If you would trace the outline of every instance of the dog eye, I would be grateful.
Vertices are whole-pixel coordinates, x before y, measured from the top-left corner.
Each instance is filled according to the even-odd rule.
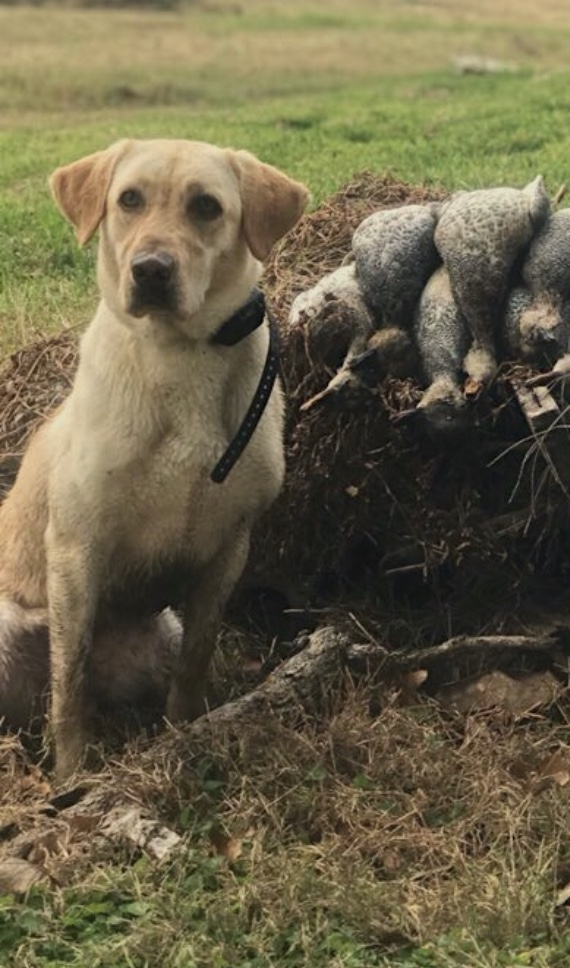
[[[141,192],[136,189],[127,189],[121,193],[118,200],[121,207],[128,210],[131,210],[142,207],[144,200]]]
[[[195,195],[190,201],[188,206],[190,214],[194,217],[208,221],[211,221],[219,217],[223,211],[222,207],[218,200],[212,195],[204,193],[204,194]]]

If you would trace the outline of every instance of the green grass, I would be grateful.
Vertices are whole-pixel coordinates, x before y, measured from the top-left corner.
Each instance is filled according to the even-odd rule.
[[[87,320],[96,299],[93,247],[81,251],[49,196],[46,179],[53,168],[125,136],[191,137],[249,149],[310,185],[314,207],[360,169],[387,171],[404,181],[458,188],[503,184],[522,185],[541,171],[552,194],[570,178],[570,28],[553,1],[509,0],[495,17],[492,0],[480,4],[480,15],[461,4],[404,6],[395,2],[255,2],[234,9],[185,11],[169,14],[0,8],[0,351],[7,353],[35,337]],[[408,883],[405,870],[393,878],[378,876],[375,858],[345,861],[331,826],[331,856],[302,827],[314,804],[327,795],[318,771],[297,776],[294,764],[290,787],[281,791],[278,807],[303,820],[280,828],[268,789],[257,795],[257,834],[234,865],[209,850],[209,829],[221,811],[227,824],[242,806],[216,804],[194,823],[192,810],[169,819],[185,832],[185,854],[169,866],[159,867],[125,853],[101,854],[100,870],[83,871],[72,888],[33,891],[27,898],[0,897],[0,963],[7,968],[104,968],[302,968],[496,968],[564,968],[570,949],[552,914],[552,870],[508,854],[508,835],[484,857],[488,901],[481,893],[479,864],[467,861],[477,912],[463,924],[451,902],[454,886],[442,876],[442,914],[430,910],[428,938],[409,926],[423,917],[420,863]],[[451,67],[452,55],[466,51],[504,58],[522,67],[514,74],[458,76]],[[376,799],[366,806],[367,776],[360,786],[348,784],[347,800],[382,814]],[[452,837],[456,820],[446,807],[440,827]]]
[[[5,160],[0,171],[0,304],[1,346],[7,351],[41,333],[52,332],[87,318],[95,298],[92,254],[78,250],[70,230],[53,206],[47,187],[47,175],[53,168],[124,136],[159,136],[188,137],[248,148],[310,185],[314,206],[359,170],[389,171],[400,179],[414,183],[440,184],[450,189],[501,184],[521,185],[542,173],[552,194],[569,178],[570,132],[567,122],[570,111],[570,87],[567,74],[459,76],[449,72],[415,77],[379,78],[375,83],[353,82],[341,91],[264,99],[226,109],[143,108],[44,118],[34,126],[10,128],[0,132],[0,156]]]
[[[570,952],[563,909],[557,926],[553,905],[555,867],[567,858],[568,800],[563,791],[548,790],[528,796],[510,774],[515,758],[525,761],[544,744],[563,743],[564,732],[536,720],[526,731],[481,720],[463,734],[460,722],[447,722],[430,703],[401,709],[385,694],[382,714],[371,717],[366,708],[373,694],[362,690],[339,703],[326,728],[311,723],[294,733],[271,721],[245,733],[239,745],[214,735],[192,763],[180,762],[176,779],[152,752],[134,751],[115,767],[115,784],[147,800],[185,839],[174,859],[160,865],[128,847],[97,841],[82,849],[70,841],[70,861],[55,851],[47,865],[71,887],[32,890],[26,898],[0,897],[0,964],[6,968],[195,968],[475,968],[565,968]],[[242,853],[229,860],[220,849],[220,831],[240,844]],[[110,776],[101,775],[97,784],[103,790]]]
[[[35,888],[24,902],[8,897],[0,899],[0,951],[4,968],[88,968],[190,968],[300,968],[306,964],[314,968],[509,968],[567,968],[570,945],[563,941],[558,945],[520,940],[500,948],[459,929],[424,945],[397,951],[394,946],[367,944],[339,917],[330,917],[324,908],[296,914],[297,922],[279,925],[256,915],[253,900],[249,912],[242,901],[251,891],[245,877],[228,871],[224,861],[189,851],[181,863],[158,876],[144,873],[144,863],[135,863],[130,873],[116,880],[116,870],[101,878],[100,887],[89,890],[69,890],[54,900]]]
[[[565,67],[570,61],[570,30],[554,1],[503,4],[498,20],[489,0],[478,4],[479,14],[466,13],[462,5],[450,3],[447,14],[427,3],[403,16],[401,4],[390,0],[381,6],[368,0],[301,3],[255,0],[239,11],[230,5],[201,5],[174,13],[0,7],[0,238],[0,351],[6,352],[35,337],[87,319],[95,301],[92,254],[78,252],[68,227],[54,209],[47,190],[47,176],[53,168],[125,135],[191,137],[248,148],[309,184],[315,205],[360,169],[387,170],[404,181],[442,184],[449,189],[506,183],[520,185],[542,171],[552,192],[567,178],[569,86]],[[457,76],[451,65],[453,55],[464,52],[484,53],[521,65],[513,75]]]

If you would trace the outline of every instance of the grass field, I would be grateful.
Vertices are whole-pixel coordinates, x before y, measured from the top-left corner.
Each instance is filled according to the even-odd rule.
[[[361,709],[371,698],[354,695],[333,721],[330,733],[310,724],[298,735],[275,734],[248,753],[222,747],[198,759],[195,780],[187,788],[167,791],[156,777],[155,801],[186,839],[184,855],[165,868],[125,854],[102,854],[97,868],[79,862],[70,887],[34,891],[26,898],[0,897],[0,963],[7,968],[226,968],[398,968],[564,968],[570,958],[564,913],[554,911],[553,898],[560,868],[568,864],[568,797],[560,786],[535,799],[509,775],[510,761],[524,753],[525,738],[496,723],[474,725],[472,735],[442,720],[429,704],[402,711],[392,707],[373,729]],[[219,0],[165,13],[0,6],[0,350],[5,354],[36,337],[85,322],[95,301],[93,248],[81,251],[48,195],[47,176],[53,168],[126,135],[191,137],[249,149],[310,185],[314,207],[359,170],[389,171],[402,181],[455,188],[502,184],[522,185],[541,171],[552,194],[570,178],[570,24],[565,0],[442,0],[433,3],[410,0],[243,0],[243,4]],[[509,68],[497,73],[457,74],[452,60],[461,54],[500,59]],[[211,849],[214,826],[236,833],[243,850],[235,864]],[[534,727],[545,754],[565,736]],[[413,775],[408,788],[399,786],[398,773]],[[7,767],[0,784],[11,782]]]
[[[85,319],[93,300],[91,256],[77,251],[69,231],[53,207],[46,188],[47,174],[56,166],[123,136],[186,136],[249,148],[310,184],[315,204],[359,169],[391,170],[400,179],[455,187],[524,182],[541,170],[553,192],[564,179],[570,143],[567,122],[570,97],[564,66],[570,61],[570,32],[559,4],[503,5],[500,22],[494,21],[491,3],[472,4],[478,13],[456,6],[406,3],[264,3],[258,0],[238,11],[230,5],[166,14],[0,7],[0,215],[4,229],[0,242],[0,303],[1,345],[6,351],[40,333]],[[478,76],[456,74],[451,60],[462,53],[500,58],[517,71]]]

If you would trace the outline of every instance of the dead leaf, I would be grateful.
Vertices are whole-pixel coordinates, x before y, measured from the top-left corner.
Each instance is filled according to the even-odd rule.
[[[398,700],[400,705],[404,706],[417,704],[419,700],[418,691],[428,678],[429,674],[428,670],[423,669],[420,669],[405,673],[398,677],[394,684],[399,693]]]
[[[66,821],[73,832],[82,833],[89,833],[96,829],[103,817],[103,814],[89,814],[73,813],[66,816]]]
[[[61,854],[67,852],[68,830],[54,830],[46,831],[34,841],[26,858],[32,863],[37,864],[45,864],[49,857]]]
[[[47,876],[40,868],[26,860],[16,857],[6,857],[0,863],[0,893],[8,893],[23,894],[36,884],[48,880]]]
[[[216,853],[231,862],[236,861],[241,855],[243,851],[243,844],[242,840],[228,835],[219,829],[213,828],[210,833],[210,841]]]
[[[353,498],[358,496],[359,492],[359,488],[358,487],[353,485],[350,485],[345,488],[345,492],[348,496]]]
[[[23,777],[20,784],[22,791],[30,791],[39,796],[46,797],[51,795],[52,789],[50,784],[40,769],[36,765],[31,765],[28,770],[27,774]]]
[[[398,851],[388,849],[383,852],[382,857],[382,864],[386,871],[390,873],[397,873],[401,868],[401,859]]]
[[[561,695],[563,689],[559,682],[550,672],[536,673],[515,679],[499,671],[494,671],[476,679],[454,684],[443,689],[437,694],[437,698],[445,707],[452,707],[463,713],[496,709],[508,714],[511,718],[519,718],[540,707],[548,705]]]
[[[532,779],[536,771],[536,768],[530,758],[521,757],[514,758],[509,766],[509,771],[512,777],[522,783],[529,783]]]

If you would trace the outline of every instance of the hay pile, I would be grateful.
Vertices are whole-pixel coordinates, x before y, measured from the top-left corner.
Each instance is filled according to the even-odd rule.
[[[553,441],[532,435],[515,398],[513,387],[531,374],[522,364],[503,364],[491,387],[477,403],[475,427],[449,449],[433,445],[418,428],[398,428],[392,418],[418,401],[422,391],[413,380],[386,379],[376,391],[344,403],[331,397],[319,407],[303,412],[300,406],[327,383],[332,374],[309,358],[302,327],[284,332],[283,369],[289,404],[288,435],[289,478],[253,556],[265,572],[292,595],[294,604],[328,605],[335,603],[360,612],[368,622],[382,624],[409,608],[411,623],[397,623],[395,644],[434,640],[449,634],[517,626],[531,600],[539,609],[562,595],[570,562],[567,547],[568,512],[566,486],[544,445]],[[268,270],[267,281],[279,318],[284,322],[294,297],[338,267],[349,252],[352,233],[364,217],[381,208],[440,200],[443,193],[406,185],[365,173],[306,218],[281,246]],[[569,445],[564,418],[550,434],[564,450]]]
[[[0,497],[6,491],[13,481],[27,439],[40,422],[58,406],[69,392],[76,366],[78,345],[76,330],[69,329],[56,336],[40,340],[10,355],[0,369]]]
[[[397,428],[392,417],[418,401],[422,390],[412,380],[390,380],[344,409],[333,401],[303,414],[299,406],[326,383],[331,374],[309,359],[301,332],[284,332],[282,372],[288,399],[288,474],[285,488],[256,538],[246,583],[280,589],[290,606],[319,608],[332,605],[359,612],[370,623],[391,621],[395,645],[427,642],[461,632],[520,627],[523,603],[562,595],[570,561],[567,545],[567,505],[564,483],[544,455],[543,441],[532,437],[515,401],[511,381],[526,373],[523,367],[503,367],[489,390],[479,402],[476,426],[453,450],[440,449],[412,428]],[[265,286],[278,319],[284,324],[294,297],[341,264],[349,249],[354,228],[368,215],[382,208],[442,199],[444,192],[403,184],[385,176],[364,172],[302,221],[277,249],[265,273]],[[26,437],[41,418],[55,407],[67,393],[76,363],[77,333],[69,331],[14,353],[2,367],[0,381],[0,490],[12,480]],[[556,434],[567,433],[561,424]]]

